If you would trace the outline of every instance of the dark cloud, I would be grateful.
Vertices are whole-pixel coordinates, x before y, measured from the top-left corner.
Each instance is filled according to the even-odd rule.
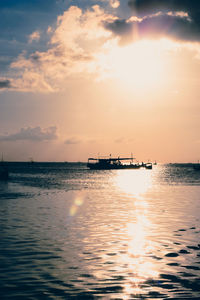
[[[34,52],[36,53],[32,53],[30,56],[30,60],[31,59],[33,63],[38,64],[36,63],[40,63],[41,55],[40,56],[38,52]]]
[[[39,127],[31,128],[32,127],[25,128],[21,128],[19,132],[12,134],[8,135],[0,136],[0,141],[13,141],[22,140],[37,141],[41,141],[52,140],[57,138],[56,132],[57,128],[53,126],[54,127],[50,127],[44,130],[40,129],[42,128],[38,126]]]
[[[132,27],[130,23],[127,23],[125,19],[122,20],[118,19],[115,22],[111,23],[107,23],[108,28],[110,29],[115,33],[117,33],[121,35],[126,35],[131,33],[132,31]]]
[[[129,23],[124,19],[118,19],[113,22],[110,23],[110,22],[105,23],[105,28],[111,31],[116,35],[123,37],[122,41],[129,41],[129,40],[132,35],[132,30],[133,28],[131,23]]]
[[[188,12],[191,16],[195,18],[196,15],[199,14],[200,10],[200,2],[197,0],[129,0],[128,3],[129,7],[130,7],[136,11],[137,13],[142,15],[152,13],[159,11],[183,11]]]
[[[186,41],[199,41],[200,39],[200,28],[199,28],[186,18],[184,18],[179,16],[164,14],[160,14],[162,15],[156,15],[152,17],[143,19],[143,21],[139,24],[138,29],[139,36],[144,37],[157,37],[168,36],[174,39],[176,39]]]
[[[133,32],[137,32],[137,38],[169,36],[174,39],[190,41],[200,41],[200,1],[192,0],[144,0],[129,0],[128,4],[133,10],[133,15],[138,18],[126,20],[115,20],[114,22],[106,23],[104,27],[110,30],[116,35],[120,36],[122,41],[126,41],[128,36],[133,39],[135,37]]]
[[[11,84],[10,80],[7,79],[3,80],[0,79],[0,89],[11,88]]]

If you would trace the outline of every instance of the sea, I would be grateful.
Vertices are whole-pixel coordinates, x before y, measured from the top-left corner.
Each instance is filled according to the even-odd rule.
[[[9,171],[9,181],[0,181],[0,299],[60,299],[200,299],[200,171],[194,170],[192,164],[160,164],[154,165],[152,170],[145,169],[113,170],[88,170],[86,163],[68,163],[11,162],[7,163]]]

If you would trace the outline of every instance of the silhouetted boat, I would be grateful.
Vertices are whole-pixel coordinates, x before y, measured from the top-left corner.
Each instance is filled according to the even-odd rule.
[[[131,162],[128,164],[123,164],[122,161],[133,161],[133,158],[114,158],[108,157],[110,158],[89,158],[88,160],[87,167],[91,169],[99,170],[103,170],[122,169],[136,169],[140,168],[140,164]]]
[[[133,157],[126,158],[122,158],[118,157],[119,158],[114,158],[108,157],[110,158],[88,158],[88,160],[87,167],[91,169],[98,170],[104,170],[123,169],[138,169],[142,167],[144,167],[148,169],[152,169],[152,163],[141,163],[143,164],[133,162]],[[123,164],[122,162],[123,160]]]
[[[145,163],[144,166],[146,169],[152,169],[152,163],[148,162],[149,163]]]

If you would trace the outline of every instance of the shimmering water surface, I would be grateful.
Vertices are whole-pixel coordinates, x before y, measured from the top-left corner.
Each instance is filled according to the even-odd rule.
[[[193,170],[192,165],[155,165],[152,170],[141,169],[137,170],[92,171],[87,169],[85,164],[55,163],[9,163],[10,178],[8,182],[0,182],[0,214],[1,236],[0,257],[1,261],[0,284],[1,299],[156,299],[200,299],[200,171]]]

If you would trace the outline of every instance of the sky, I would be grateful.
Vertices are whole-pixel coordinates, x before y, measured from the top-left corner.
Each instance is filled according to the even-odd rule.
[[[140,161],[150,160],[164,163],[171,162],[195,162],[200,159],[200,104],[199,97],[200,75],[200,2],[195,0],[73,0],[0,0],[0,152],[7,161],[28,161],[32,159],[36,161],[87,161],[88,157],[104,156],[112,154],[112,156],[133,156]]]

